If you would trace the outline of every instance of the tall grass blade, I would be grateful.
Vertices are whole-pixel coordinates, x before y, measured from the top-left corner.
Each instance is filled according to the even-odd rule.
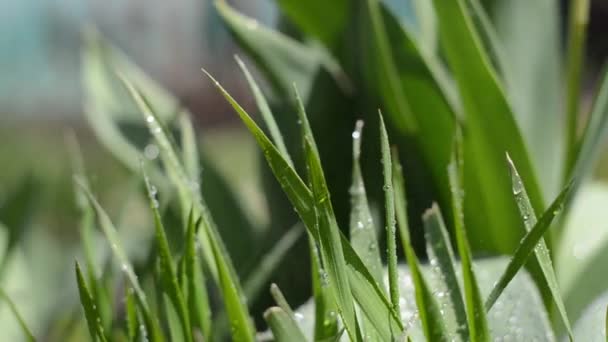
[[[321,258],[324,268],[327,273],[330,291],[335,301],[345,327],[351,339],[356,341],[357,331],[357,326],[353,300],[346,268],[340,237],[340,232],[332,208],[329,194],[318,155],[309,136],[306,136],[304,142],[306,158],[312,186],[314,203],[318,221],[318,234],[320,245]]]
[[[560,292],[556,276],[553,267],[550,255],[546,244],[542,236],[537,245],[535,244],[534,252],[542,271],[552,296],[562,320],[568,332],[570,338],[572,341],[572,332],[570,323],[568,319],[563,301]],[[512,184],[513,194],[522,218],[526,231],[530,232],[537,223],[537,218],[522,180],[512,160],[507,153],[506,156],[512,179]],[[549,225],[551,220],[546,223]],[[569,190],[568,186],[565,190]]]
[[[277,305],[290,317],[295,319],[295,314],[293,310],[287,301],[285,297],[278,286],[277,285],[273,283],[270,288],[270,292]]]
[[[321,245],[319,240],[314,208],[315,202],[312,193],[298,175],[264,133],[244,110],[211,76],[207,74],[225,98],[233,107],[262,149],[272,171],[300,217],[304,223],[315,244]],[[341,235],[341,243],[345,259],[353,285],[352,289],[353,295],[368,318],[374,319],[373,323],[379,332],[384,333],[386,338],[390,340],[392,326],[397,337],[403,330],[403,326],[392,309],[382,290],[371,275],[346,238]],[[309,154],[314,154],[311,140],[307,138]],[[305,130],[307,126],[307,119],[301,123]],[[362,302],[369,304],[363,306]],[[323,202],[329,200],[324,198]]]
[[[4,291],[4,290],[0,288],[0,298],[4,300],[8,305],[10,310],[14,316],[17,320],[20,327],[22,331],[25,336],[25,339],[29,342],[35,342],[36,340],[24,319],[19,312],[15,304],[11,299]],[[90,330],[92,338],[94,332]],[[104,341],[106,340],[101,340]]]
[[[361,144],[362,138],[363,121],[358,120],[352,134],[353,142],[353,161],[352,182],[350,190],[351,209],[350,216],[350,240],[353,247],[376,280],[378,284],[383,284],[383,269],[378,244],[376,231],[367,199],[365,186],[363,180],[360,163]]]
[[[189,179],[193,182],[200,182],[200,178],[201,174],[197,140],[195,131],[190,117],[188,112],[181,112],[178,118],[181,135],[182,161],[183,159],[184,168]]]
[[[438,341],[451,340],[445,325],[444,319],[441,313],[438,303],[422,273],[419,262],[411,243],[409,231],[409,225],[406,212],[407,204],[405,197],[405,187],[402,174],[402,168],[398,159],[396,157],[393,161],[392,172],[392,177],[395,188],[394,194],[395,198],[394,202],[402,244],[415,288],[415,297],[417,306],[425,337],[430,341]]]
[[[85,316],[91,337],[95,340],[99,339],[101,341],[107,341],[104,330],[101,317],[94,300],[87,286],[79,265],[76,261],[75,268],[78,288],[80,297],[80,301],[85,313]]]
[[[275,341],[280,342],[305,342],[306,338],[292,317],[280,307],[271,307],[264,313],[264,317],[273,333]]]
[[[239,57],[235,55],[235,58],[238,64],[245,76],[252,92],[258,109],[268,129],[270,135],[275,145],[291,166],[293,167],[293,163],[287,149],[281,133],[276,122],[266,98],[255,80],[244,63]]]
[[[423,216],[423,223],[424,227],[427,253],[433,270],[437,269],[439,279],[439,283],[442,288],[442,295],[438,300],[447,303],[447,308],[452,311],[455,321],[456,330],[463,341],[467,340],[468,336],[466,316],[466,310],[455,269],[455,259],[449,235],[438,206],[434,204],[431,209],[427,210]]]
[[[136,301],[133,294],[133,290],[129,287],[125,290],[125,307],[126,325],[127,335],[130,341],[135,341],[138,332],[139,322],[137,309],[136,305]]]
[[[152,211],[155,228],[156,240],[160,265],[160,272],[158,276],[160,279],[161,287],[166,294],[172,306],[179,318],[179,323],[181,324],[183,337],[187,340],[192,340],[192,332],[189,314],[183,294],[177,278],[177,274],[162,221],[162,219],[158,210],[157,190],[151,183],[142,163],[142,171],[150,205]]]
[[[532,252],[538,249],[539,244],[545,232],[550,228],[554,218],[561,213],[563,206],[573,189],[573,183],[571,182],[561,192],[548,209],[527,233],[514,253],[507,267],[493,288],[486,301],[485,308],[489,311],[509,283],[517,273],[525,264]]]
[[[544,203],[533,165],[514,117],[511,106],[494,69],[475,29],[471,16],[464,0],[434,0],[434,6],[438,16],[443,48],[459,89],[466,118],[466,134],[464,138],[464,150],[468,163],[462,184],[467,191],[464,208],[467,214],[468,231],[474,243],[487,250],[503,253],[508,253],[517,245],[520,234],[514,227],[519,227],[519,216],[510,196],[505,190],[510,189],[510,180],[504,169],[504,162],[501,157],[507,150],[520,167],[536,213],[544,209]],[[483,88],[483,96],[479,91]]]
[[[211,311],[208,294],[205,283],[205,279],[196,248],[196,239],[197,227],[199,227],[201,220],[195,221],[191,210],[186,231],[185,248],[185,252],[182,260],[186,286],[188,312],[190,313],[190,321],[193,328],[199,328],[204,340],[209,340],[212,335]]]
[[[153,316],[144,292],[125,252],[115,227],[107,214],[95,198],[87,186],[80,180],[76,179],[76,182],[87,197],[90,206],[94,209],[99,226],[110,244],[111,249],[121,266],[121,270],[125,275],[130,284],[134,289],[136,298],[143,315],[146,327],[151,336],[152,341],[162,341],[162,335],[159,324],[155,316]]]
[[[389,140],[382,114],[379,114],[380,130],[381,160],[382,164],[384,181],[385,213],[386,215],[385,220],[387,243],[387,259],[388,267],[389,289],[390,297],[394,312],[400,313],[399,302],[399,292],[396,247],[396,239],[395,196],[393,188],[393,173]]]
[[[482,301],[478,283],[474,272],[471,253],[464,225],[462,201],[464,196],[463,189],[461,185],[462,169],[462,153],[460,136],[458,131],[455,141],[455,144],[452,159],[448,167],[448,175],[452,197],[452,208],[457,246],[461,261],[464,290],[469,337],[472,342],[485,342],[490,340],[485,308]]]
[[[325,274],[321,267],[321,263],[318,249],[314,238],[309,231],[309,248],[311,256],[311,271],[313,295],[315,306],[315,315],[314,340],[319,341],[329,339],[338,334],[338,320],[335,314],[335,306],[333,301],[331,300],[329,291],[321,274]]]

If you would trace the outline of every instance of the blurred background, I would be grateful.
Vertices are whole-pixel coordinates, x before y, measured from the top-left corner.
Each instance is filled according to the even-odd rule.
[[[104,205],[113,217],[121,217],[121,226],[144,227],[142,219],[125,213],[143,209],[125,198],[125,189],[133,184],[128,173],[96,140],[83,117],[83,88],[80,75],[82,30],[92,25],[155,80],[172,92],[193,114],[199,138],[207,149],[209,158],[224,178],[234,180],[228,184],[239,196],[245,215],[261,225],[268,220],[260,203],[256,149],[234,114],[200,71],[201,67],[209,70],[240,103],[254,111],[247,84],[232,57],[239,50],[215,11],[212,0],[1,0],[0,5],[0,214],[8,225],[28,227],[24,247],[13,266],[0,275],[0,285],[22,302],[36,302],[37,308],[24,307],[25,315],[44,315],[44,307],[49,309],[66,298],[72,298],[75,288],[63,288],[63,277],[73,280],[71,260],[78,254],[77,214],[73,201],[71,171],[65,140],[74,132],[83,148],[86,164]],[[592,4],[585,75],[585,89],[592,89],[608,53],[608,1],[594,0]],[[275,27],[281,16],[272,0],[230,0],[230,4],[240,12],[256,19],[263,25]],[[27,222],[9,215],[16,210],[8,205],[8,199],[21,187],[33,187],[33,197],[24,202],[35,214],[26,216]],[[404,17],[412,16],[411,6],[407,0],[385,0]],[[484,2],[493,18],[500,22],[500,7],[490,0]],[[20,268],[34,273],[36,284],[44,284],[48,292],[34,292],[30,277]],[[567,15],[568,1],[561,1],[562,22]],[[0,304],[0,322],[9,315],[6,308]],[[608,175],[608,167],[600,166],[599,175]],[[0,252],[6,234],[0,228]]]

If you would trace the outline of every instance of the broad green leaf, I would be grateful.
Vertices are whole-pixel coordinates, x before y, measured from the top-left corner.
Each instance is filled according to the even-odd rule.
[[[351,202],[350,227],[350,240],[353,247],[372,275],[378,284],[382,284],[382,263],[380,255],[377,234],[368,202],[364,183],[361,170],[360,161],[363,121],[359,120],[356,124],[355,129],[352,134],[353,142],[353,160],[352,183],[350,190]]]
[[[605,183],[595,182],[585,183],[581,187],[563,224],[563,230],[555,250],[555,264],[560,288],[562,292],[567,312],[572,321],[577,321],[585,307],[608,288],[608,280],[605,276],[604,269],[608,262],[608,213],[605,208],[608,200],[608,187]]]
[[[321,259],[328,278],[330,291],[342,318],[343,323],[351,339],[356,340],[358,327],[357,326],[353,300],[340,237],[340,231],[334,215],[330,200],[330,195],[326,185],[318,153],[312,142],[311,137],[304,133],[305,137],[304,145],[309,175],[311,181],[315,214],[316,212]],[[308,125],[303,122],[304,127]]]
[[[484,342],[490,339],[486,314],[480,292],[479,285],[474,272],[472,258],[466,231],[465,230],[462,201],[463,199],[463,188],[461,187],[463,162],[462,157],[462,147],[460,143],[459,135],[456,136],[453,156],[448,169],[448,176],[452,198],[451,202],[454,222],[453,221],[458,253],[461,259],[461,263],[464,291],[469,337],[472,342]]]
[[[439,20],[442,46],[459,89],[465,115],[464,151],[467,162],[465,169],[464,187],[467,193],[464,205],[467,219],[467,227],[475,247],[489,251],[507,253],[515,247],[522,232],[514,228],[520,226],[517,211],[510,195],[510,179],[504,168],[503,154],[506,150],[519,166],[536,214],[544,208],[541,191],[538,185],[535,172],[514,117],[511,107],[494,70],[476,32],[464,0],[443,1],[435,0],[434,4]]]
[[[300,329],[292,317],[281,308],[279,307],[272,307],[264,313],[264,317],[273,333],[276,342],[305,342],[306,340]]]
[[[284,35],[263,26],[255,20],[246,17],[232,9],[224,0],[216,0],[215,5],[224,22],[240,45],[251,57],[270,82],[278,95],[287,96],[294,81],[303,92],[304,97],[307,98],[312,86],[313,76],[321,66],[324,55],[320,50],[310,46],[304,45]]]
[[[554,218],[559,214],[572,189],[572,183],[569,183],[562,191],[542,216],[533,226],[524,237],[515,251],[506,269],[494,286],[486,302],[486,309],[489,311],[504,289],[525,264],[529,256],[534,252],[538,252],[544,234],[550,228]],[[561,298],[556,299],[556,302],[561,302]]]
[[[543,273],[544,277],[551,292],[551,294],[570,337],[572,340],[572,332],[560,292],[557,280],[549,252],[545,240],[541,237],[537,243],[533,244],[534,248],[534,252]],[[507,159],[512,180],[512,191],[523,221],[526,231],[530,232],[537,223],[537,218],[529,198],[527,194],[527,190],[513,162],[507,153]],[[553,217],[556,215],[555,210],[559,211],[562,203],[558,203],[549,213]],[[564,196],[568,195],[569,187],[568,185],[563,192]],[[551,219],[545,224],[550,226]]]
[[[0,298],[8,304],[10,310],[14,316],[17,320],[22,331],[25,336],[26,340],[30,342],[35,342],[36,340],[24,319],[19,312],[16,306],[9,296],[0,288]],[[92,330],[90,335],[94,336]],[[106,341],[103,338],[102,341]]]
[[[576,341],[605,342],[608,338],[608,334],[606,328],[608,328],[608,317],[607,313],[608,297],[608,293],[604,292],[601,296],[597,297],[591,304],[586,307],[581,316],[576,323],[574,327],[574,336]]]
[[[561,50],[562,31],[560,25],[560,1],[556,0],[534,1],[520,0],[492,1],[488,9],[494,25],[500,50],[500,68],[506,91],[514,110],[514,115],[538,176],[538,181],[545,199],[554,198],[562,188],[564,176],[565,138],[564,111],[562,107],[563,92]]]
[[[244,283],[244,292],[248,298],[256,298],[264,285],[271,277],[276,270],[277,266],[281,262],[288,252],[300,238],[305,230],[300,224],[296,224],[281,237],[274,245],[270,251],[264,255]]]
[[[387,257],[389,281],[389,292],[392,306],[394,311],[399,313],[399,294],[397,268],[396,241],[395,195],[393,188],[393,172],[391,157],[390,146],[382,114],[379,114],[380,122],[380,131],[381,161],[383,170],[384,182],[385,212],[386,214],[385,221],[387,241]]]
[[[192,340],[192,331],[190,323],[190,319],[183,294],[177,278],[177,274],[163,224],[162,219],[158,210],[157,190],[151,182],[147,175],[143,165],[142,166],[142,171],[149,201],[154,220],[157,247],[160,266],[160,271],[159,275],[161,287],[170,301],[170,305],[164,305],[167,307],[171,306],[168,310],[175,310],[182,328],[182,337],[187,340]]]
[[[257,83],[241,59],[237,56],[235,56],[237,62],[242,71],[245,75],[248,83],[252,92],[259,111],[267,127],[275,145],[292,167],[293,165],[281,133],[275,120],[269,105],[265,97]]]
[[[455,268],[455,258],[449,235],[438,206],[434,204],[431,208],[424,213],[423,220],[425,235],[427,255],[429,256],[429,262],[437,274],[437,283],[440,287],[437,298],[440,305],[445,306],[447,311],[444,315],[445,320],[449,327],[456,328],[449,332],[452,333],[457,332],[461,339],[466,342],[468,333],[467,330],[466,311]]]
[[[395,197],[394,202],[397,214],[397,221],[404,251],[411,274],[415,291],[415,299],[419,317],[423,328],[424,336],[430,341],[449,340],[453,338],[446,329],[445,321],[433,292],[421,271],[419,262],[411,243],[409,231],[409,224],[406,213],[407,203],[405,197],[405,188],[403,178],[402,167],[396,158],[392,170],[392,178],[394,182],[395,189],[394,194]],[[397,302],[401,299],[397,297]]]
[[[603,77],[595,97],[589,120],[581,140],[577,157],[576,162],[573,166],[572,176],[581,183],[589,178],[597,161],[603,146],[608,130],[608,66],[604,71]]]
[[[351,5],[349,0],[339,0],[328,2],[321,0],[300,1],[296,0],[278,0],[277,3],[282,11],[302,32],[315,38],[321,41],[330,49],[337,47],[341,42],[342,35],[347,23]]]
[[[107,214],[95,198],[87,186],[81,181],[77,180],[75,181],[87,197],[90,205],[95,211],[97,221],[100,227],[109,243],[114,256],[120,264],[121,269],[134,291],[145,322],[146,328],[151,336],[152,341],[162,341],[162,335],[157,318],[153,316],[145,294],[141,286],[130,262],[125,252],[115,227]]]

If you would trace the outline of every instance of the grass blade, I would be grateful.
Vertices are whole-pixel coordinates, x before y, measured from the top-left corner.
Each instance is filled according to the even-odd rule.
[[[10,310],[14,316],[17,320],[20,327],[25,337],[28,342],[35,342],[36,340],[30,329],[28,327],[23,317],[22,317],[13,301],[10,298],[4,291],[4,290],[0,288],[0,298],[4,300],[8,305]],[[94,336],[92,330],[91,332],[92,337]],[[105,342],[105,339],[101,340]]]
[[[235,55],[235,58],[238,64],[245,76],[252,92],[259,111],[266,125],[275,145],[291,166],[293,166],[293,163],[290,157],[284,141],[266,98],[255,80],[241,59]]]
[[[308,233],[309,237],[309,246],[311,257],[311,270],[313,294],[315,306],[315,317],[314,340],[319,341],[329,339],[338,334],[338,325],[337,316],[334,311],[335,305],[330,299],[330,294],[327,287],[322,278],[323,271],[321,265],[318,249],[314,238],[311,233]]]
[[[329,192],[326,185],[320,161],[311,141],[307,135],[304,144],[307,163],[309,170],[312,185],[314,202],[318,220],[318,234],[320,245],[321,259],[328,276],[330,292],[333,296],[347,332],[352,340],[356,340],[357,330],[356,318],[342,247],[339,229],[331,205]]]
[[[586,33],[589,19],[589,14],[590,0],[575,0],[570,2],[570,8],[568,21],[568,34],[566,66],[567,88],[566,99],[567,127],[567,146],[566,170],[569,171],[576,157],[578,141],[577,135],[578,129],[579,105],[580,101],[582,69],[583,68]]]
[[[469,337],[472,342],[485,342],[490,340],[485,308],[482,301],[480,292],[473,268],[471,253],[468,242],[464,225],[464,221],[462,203],[463,192],[461,184],[462,152],[458,133],[455,140],[455,150],[452,157],[452,160],[448,167],[448,175],[452,197],[452,209],[454,220],[454,228],[456,237],[457,247],[461,260],[464,289],[464,293],[466,308],[466,314],[468,325]]]
[[[125,302],[125,307],[126,325],[127,335],[130,341],[134,341],[137,335],[139,324],[138,316],[135,299],[133,295],[133,291],[130,287],[126,289]]]
[[[291,318],[295,318],[295,314],[293,310],[289,304],[278,286],[274,283],[272,283],[270,288],[270,292],[277,305]]]
[[[200,329],[204,340],[209,340],[212,335],[211,326],[211,312],[208,295],[205,284],[205,279],[196,249],[196,230],[200,223],[200,219],[195,223],[192,211],[189,217],[185,243],[186,247],[183,259],[183,267],[185,275],[187,291],[187,300],[188,310],[190,314],[190,321],[193,327]]]
[[[562,320],[568,332],[570,338],[572,341],[572,331],[561,296],[551,259],[547,246],[542,236],[535,245],[534,252],[542,271],[547,284]],[[513,194],[522,218],[526,231],[530,232],[538,222],[533,208],[522,180],[512,160],[507,153],[507,159],[512,179],[512,184]],[[551,220],[546,223],[549,225]],[[566,190],[570,189],[567,186]]]
[[[156,240],[159,255],[160,269],[158,276],[160,279],[161,287],[166,294],[171,303],[173,309],[178,316],[181,324],[183,336],[187,341],[192,340],[192,331],[190,323],[190,319],[183,294],[177,278],[177,274],[173,262],[161,216],[158,210],[157,190],[151,183],[142,164],[142,171],[149,200],[150,206],[153,216],[155,228]]]
[[[476,246],[489,251],[508,253],[517,245],[521,233],[513,227],[519,227],[519,216],[510,196],[505,190],[510,189],[510,180],[504,169],[503,153],[508,151],[520,167],[524,179],[535,211],[540,213],[545,206],[537,179],[535,170],[516,122],[511,106],[486,52],[474,27],[472,19],[464,0],[434,0],[434,6],[438,16],[443,48],[459,89],[466,118],[466,134],[464,138],[464,151],[467,156],[468,163],[462,184],[468,193],[464,203],[464,210],[471,214],[467,216],[467,230]]]
[[[269,166],[303,222],[314,242],[312,250],[320,243],[316,226],[316,218],[314,210],[315,201],[312,193],[295,171],[268,138],[247,113],[211,76],[207,74],[225,98],[233,107],[260,146],[263,151]],[[392,309],[382,290],[371,275],[346,238],[341,235],[341,243],[350,278],[356,278],[353,282],[352,293],[368,318],[373,319],[374,326],[389,340],[391,336],[391,326],[398,336],[403,330],[403,326]],[[309,155],[314,153],[311,146],[315,143],[307,139]],[[309,130],[306,118],[302,122],[303,129]],[[362,301],[373,305],[362,305]],[[329,200],[324,198],[323,203]],[[318,277],[313,277],[314,282]]]
[[[162,334],[157,319],[152,314],[143,290],[125,252],[115,227],[107,214],[95,198],[85,183],[77,179],[76,183],[84,193],[89,201],[89,205],[94,209],[99,226],[110,244],[111,249],[121,266],[122,271],[133,288],[140,308],[146,324],[146,327],[150,333],[153,341],[162,341]]]
[[[380,128],[381,160],[383,168],[384,185],[385,209],[386,216],[385,219],[387,242],[387,259],[388,267],[389,289],[390,297],[393,309],[396,313],[400,314],[399,301],[399,292],[397,266],[396,244],[395,199],[393,188],[393,178],[390,146],[382,114],[379,114]]]
[[[500,296],[502,292],[517,273],[525,264],[527,259],[537,247],[545,232],[550,228],[554,218],[558,215],[565,202],[573,189],[573,183],[569,183],[562,191],[539,220],[535,223],[533,228],[527,233],[514,253],[507,267],[492,290],[486,301],[485,308],[489,310]]]
[[[396,157],[393,162],[392,173],[393,182],[395,187],[394,196],[395,196],[394,203],[396,210],[399,229],[403,247],[414,285],[416,302],[425,337],[430,341],[440,341],[449,340],[443,318],[438,304],[421,271],[419,262],[411,243],[409,231],[409,225],[406,212],[407,203],[405,197],[405,188],[403,178],[401,165]]]
[[[107,341],[104,330],[101,317],[94,300],[90,292],[87,287],[86,282],[81,271],[79,264],[76,261],[75,268],[78,288],[80,297],[80,301],[85,313],[85,316],[91,337],[95,340],[99,339],[101,341]]]
[[[222,297],[224,300],[224,304],[230,320],[231,332],[233,340],[238,341],[254,341],[255,331],[247,311],[247,306],[244,302],[244,298],[241,294],[242,292],[238,285],[238,281],[234,273],[225,260],[223,253],[217,243],[213,239],[211,246],[218,272],[218,282],[222,292]],[[203,219],[202,226],[207,232],[207,234],[212,235],[211,228]]]
[[[438,206],[434,204],[431,209],[427,210],[423,216],[423,222],[428,255],[430,260],[430,264],[438,268],[439,280],[445,294],[439,300],[447,303],[447,307],[453,312],[455,321],[456,331],[465,342],[468,337],[466,315],[466,310],[455,269],[455,259],[449,235]]]
[[[188,112],[182,112],[179,116],[179,124],[181,135],[182,158],[187,175],[193,182],[200,182],[200,166],[199,155],[197,147],[197,143],[196,134],[190,117]]]
[[[273,333],[275,341],[280,342],[305,342],[306,339],[294,319],[280,307],[271,307],[264,313],[264,317]]]

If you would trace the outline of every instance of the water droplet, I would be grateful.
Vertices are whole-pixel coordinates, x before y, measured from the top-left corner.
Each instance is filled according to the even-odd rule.
[[[355,130],[355,131],[352,132],[352,138],[356,140],[360,138],[361,134],[360,132]]]
[[[124,262],[121,266],[121,270],[124,272],[128,272],[129,270],[129,265],[125,263]]]
[[[159,155],[159,151],[158,147],[154,144],[148,144],[144,149],[144,155],[148,160],[152,160],[156,159]]]
[[[363,229],[364,227],[364,225],[362,221],[357,221],[357,223],[356,224],[358,229]]]
[[[391,190],[391,186],[389,185],[384,185],[383,188],[384,191],[388,191]]]
[[[155,118],[151,115],[148,115],[146,118],[146,122],[151,123],[155,122]]]
[[[298,312],[297,312],[293,314],[295,315],[294,316],[295,320],[299,322],[303,320],[304,318],[303,314],[302,314]]]

